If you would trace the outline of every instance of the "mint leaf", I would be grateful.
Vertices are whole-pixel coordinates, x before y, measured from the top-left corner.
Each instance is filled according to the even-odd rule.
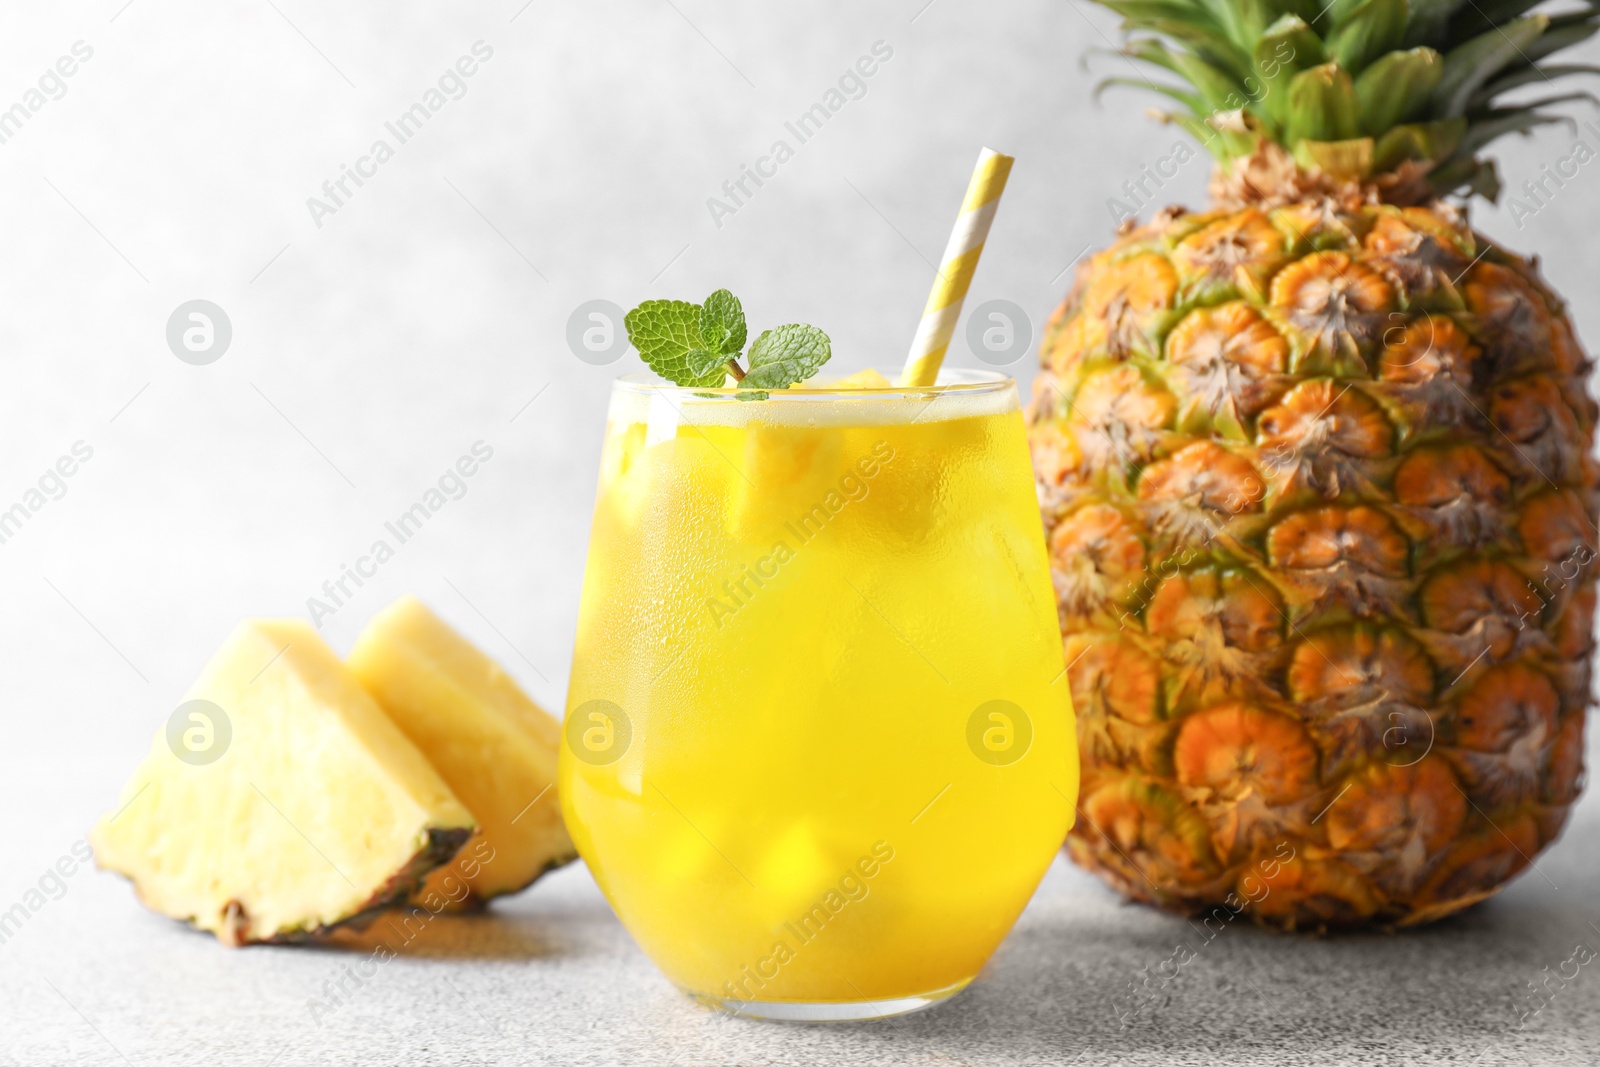
[[[688,354],[704,350],[699,328],[701,307],[684,301],[654,300],[642,303],[625,316],[624,325],[630,341],[650,368],[663,378],[682,386],[711,387],[720,386],[725,378],[725,370],[720,359],[715,371],[709,370],[698,359],[694,370],[689,366]]]
[[[801,324],[789,324],[761,333],[749,350],[750,370],[739,384],[741,388],[764,389],[782,389],[813,376],[831,358],[831,344],[827,335],[817,327]]]
[[[698,378],[706,378],[717,372],[726,376],[728,361],[733,357],[721,352],[702,348],[689,351],[685,357],[685,365],[688,373]]]
[[[703,347],[710,352],[722,354],[724,360],[736,358],[743,350],[747,336],[746,324],[740,302],[727,289],[719,289],[708,297],[701,308],[699,324]]]

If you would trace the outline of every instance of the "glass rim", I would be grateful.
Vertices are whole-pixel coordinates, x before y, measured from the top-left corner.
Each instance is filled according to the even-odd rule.
[[[939,382],[931,386],[904,386],[896,385],[855,388],[814,387],[766,390],[765,401],[801,402],[850,398],[883,400],[898,397],[926,399],[932,396],[983,396],[1017,386],[1015,378],[1003,372],[968,368],[941,368]],[[675,395],[698,400],[725,400],[750,401],[752,390],[733,387],[709,387],[681,386],[659,378],[651,371],[638,371],[618,376],[613,383],[614,391],[646,396],[655,395]]]

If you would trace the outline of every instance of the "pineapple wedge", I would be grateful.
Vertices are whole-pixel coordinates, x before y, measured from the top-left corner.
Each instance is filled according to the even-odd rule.
[[[477,820],[480,830],[456,864],[433,871],[424,889],[460,905],[522,890],[545,872],[571,861],[577,855],[561,819],[555,788],[560,727],[530,699],[501,668],[411,596],[405,596],[375,616],[360,635],[348,659],[349,666],[398,727],[424,753]]]
[[[398,730],[310,625],[298,619],[243,621],[211,659],[185,701],[208,701],[222,712],[193,720],[217,747],[206,762],[189,758],[173,729],[164,729],[125,788],[119,808],[99,821],[91,838],[98,866],[126,875],[149,908],[207,930],[227,944],[295,940],[326,932],[407,896],[426,873],[452,857],[474,830],[472,817],[412,743]]]

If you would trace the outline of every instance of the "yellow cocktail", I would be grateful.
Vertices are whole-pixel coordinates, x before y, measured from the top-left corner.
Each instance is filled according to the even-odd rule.
[[[575,843],[625,926],[672,980],[697,997],[751,1015],[794,1019],[859,1018],[915,1009],[957,992],[978,972],[1022,910],[1073,821],[1078,764],[1061,641],[1015,384],[999,376],[947,372],[940,387],[916,390],[789,389],[760,400],[623,379],[613,395],[579,621],[559,779],[563,809]]]

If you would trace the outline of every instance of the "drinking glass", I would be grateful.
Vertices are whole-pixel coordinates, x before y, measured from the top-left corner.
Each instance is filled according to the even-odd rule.
[[[790,1020],[854,1020],[917,1010],[957,993],[973,979],[1018,917],[1070,828],[1079,784],[1075,737],[1057,615],[1015,382],[997,374],[946,371],[933,388],[745,390],[675,388],[641,375],[619,379],[612,395],[575,647],[559,774],[562,811],[579,850],[625,927],[672,981],[700,1001],[745,1015]]]

